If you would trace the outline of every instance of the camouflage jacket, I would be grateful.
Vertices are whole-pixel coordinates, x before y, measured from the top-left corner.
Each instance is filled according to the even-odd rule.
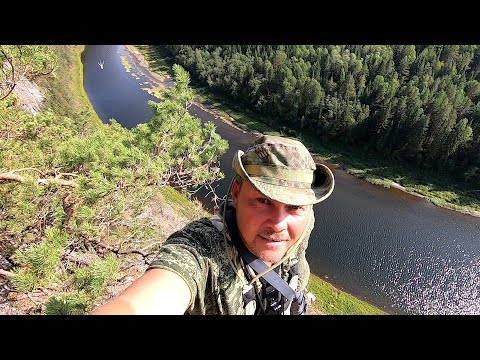
[[[241,315],[253,313],[244,308],[242,293],[247,281],[240,264],[238,253],[227,233],[224,237],[222,218],[217,215],[208,218],[204,218],[192,222],[182,229],[172,234],[160,249],[157,256],[148,268],[163,268],[174,272],[183,278],[188,285],[191,293],[191,300],[186,312],[188,314],[198,314]],[[296,248],[292,253],[290,259],[294,257],[298,258],[299,270],[297,291],[303,291],[307,285],[310,273],[309,267],[305,257],[305,251],[308,245],[308,240],[314,224],[314,215],[312,210],[311,219],[301,239],[295,244]],[[289,274],[289,261],[285,261],[282,265],[281,277],[287,282]],[[258,280],[257,286],[261,285]]]

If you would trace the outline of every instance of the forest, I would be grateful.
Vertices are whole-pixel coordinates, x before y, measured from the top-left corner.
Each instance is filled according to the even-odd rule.
[[[381,157],[408,164],[440,174],[448,174],[473,188],[480,184],[480,48],[476,45],[334,45],[328,46],[298,45],[169,45],[160,47],[167,50],[174,60],[188,70],[194,80],[230,98],[243,106],[268,116],[272,125],[297,130],[313,132],[319,141],[349,145],[376,153]]]

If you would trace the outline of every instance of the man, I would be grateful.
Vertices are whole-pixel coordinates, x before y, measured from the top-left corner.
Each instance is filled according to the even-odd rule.
[[[227,193],[227,201],[222,204],[220,214],[194,221],[169,237],[145,273],[120,295],[91,313],[96,314],[304,314],[307,306],[306,289],[310,273],[305,254],[309,237],[314,225],[313,204],[323,201],[333,192],[334,178],[332,172],[324,164],[316,164],[305,146],[299,141],[280,137],[264,135],[254,141],[245,152],[239,150],[234,157],[232,166],[236,174]]]

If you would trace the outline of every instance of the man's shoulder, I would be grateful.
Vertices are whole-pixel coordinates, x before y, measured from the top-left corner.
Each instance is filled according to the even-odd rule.
[[[185,227],[175,233],[180,233],[184,232],[191,233],[201,233],[205,231],[207,231],[211,229],[214,229],[218,231],[212,222],[210,218],[205,217],[197,220],[192,221],[186,225],[185,226]]]
[[[216,258],[223,258],[225,251],[225,240],[223,232],[214,224],[210,218],[203,218],[191,222],[182,229],[170,235],[164,244],[164,249],[169,248],[171,252],[185,251],[195,253],[195,256],[206,257],[211,259]]]
[[[170,242],[174,241],[174,239],[184,239],[196,242],[205,243],[210,243],[223,236],[221,231],[214,225],[211,219],[205,217],[188,223],[185,227],[177,231],[170,235],[167,241]]]

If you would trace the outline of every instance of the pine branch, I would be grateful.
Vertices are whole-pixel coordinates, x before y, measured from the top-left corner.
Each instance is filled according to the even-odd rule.
[[[149,253],[145,253],[144,251],[138,250],[120,251],[120,247],[114,247],[103,243],[99,241],[94,239],[90,239],[90,241],[100,246],[113,252],[118,255],[120,254],[124,255],[127,254],[136,253],[141,255],[145,258],[149,255],[151,254]]]
[[[10,172],[11,173],[0,173],[0,181],[16,181],[22,183],[25,181],[24,177],[14,174]]]
[[[50,179],[39,179],[38,178],[37,183],[41,185],[46,185],[50,183],[53,184],[57,184],[57,185],[69,187],[76,188],[80,185],[74,181],[70,180]]]
[[[15,169],[8,172],[9,173],[13,173],[17,172],[30,170],[35,171],[39,173],[43,176],[45,174],[40,170],[36,168],[28,167],[26,168]]]
[[[16,85],[15,76],[15,67],[14,67],[12,59],[6,54],[2,48],[0,48],[0,52],[4,55],[5,59],[5,63],[9,63],[11,70],[11,81],[8,81],[7,86],[7,90],[6,94],[1,94],[0,101],[4,99],[12,93]],[[3,67],[7,64],[2,64],[2,70],[3,72]]]
[[[37,179],[37,183],[41,185],[46,185],[50,183],[55,184],[62,186],[70,187],[75,188],[79,186],[75,181],[71,180],[63,180],[59,177],[66,176],[79,176],[71,173],[58,173],[54,179],[45,179],[41,178]],[[14,181],[22,183],[26,182],[23,176],[15,174],[17,172],[29,170],[35,171],[40,173],[43,177],[44,173],[38,169],[34,168],[22,168],[20,169],[14,169],[9,171],[5,173],[0,173],[0,181]]]
[[[73,262],[82,265],[88,265],[92,262],[87,260],[86,260],[83,258],[74,254],[63,254],[62,257],[62,259],[68,260],[69,262]]]
[[[1,269],[0,270],[0,275],[2,275],[6,277],[12,277],[14,274],[12,272]]]
[[[147,263],[147,257],[153,253],[146,253],[145,251],[139,250],[133,249],[135,250],[120,251],[121,247],[122,246],[115,247],[105,244],[97,240],[93,239],[89,239],[89,241],[111,251],[117,255],[121,255],[134,254],[132,253],[138,254],[142,256],[145,263],[146,265]]]

